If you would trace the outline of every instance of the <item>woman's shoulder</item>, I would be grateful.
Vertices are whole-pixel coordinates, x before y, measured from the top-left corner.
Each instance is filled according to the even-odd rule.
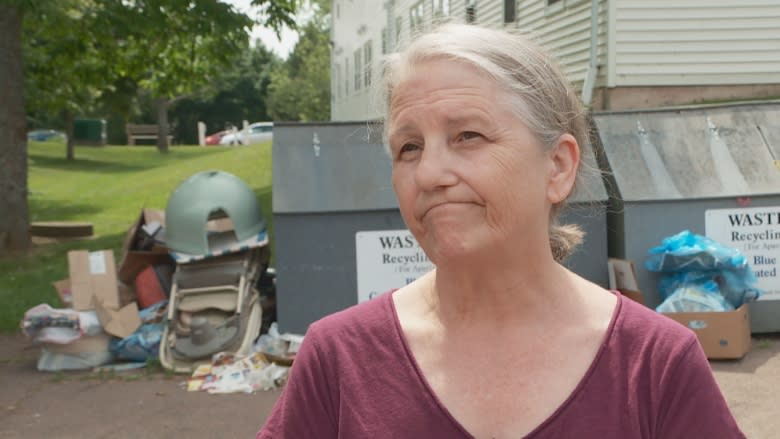
[[[620,296],[620,311],[615,323],[613,338],[613,343],[626,347],[628,351],[645,355],[662,356],[675,356],[684,355],[696,341],[696,335],[692,330],[666,316],[651,309],[624,296]]]
[[[384,336],[393,329],[392,293],[388,291],[380,296],[326,316],[311,324],[306,336],[312,335],[318,338],[326,338],[330,340],[366,340],[372,337]]]

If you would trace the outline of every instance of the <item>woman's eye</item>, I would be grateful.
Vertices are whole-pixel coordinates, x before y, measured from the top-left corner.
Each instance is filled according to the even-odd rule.
[[[403,154],[404,153],[418,150],[420,146],[411,143],[407,143],[400,147],[399,153]]]
[[[461,134],[461,138],[464,140],[469,140],[481,137],[481,134],[471,131],[466,131]]]

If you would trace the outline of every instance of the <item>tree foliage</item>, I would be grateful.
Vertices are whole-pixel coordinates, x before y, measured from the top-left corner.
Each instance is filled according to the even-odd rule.
[[[74,159],[72,124],[73,115],[85,112],[109,85],[113,74],[112,66],[106,61],[115,50],[99,3],[86,0],[62,0],[58,2],[43,2],[38,4],[26,14],[23,27],[23,49],[25,69],[24,79],[28,114],[41,114],[62,113],[68,122],[66,128],[68,132],[67,159]]]
[[[206,123],[208,134],[224,129],[230,125],[240,127],[243,120],[254,122],[271,120],[266,101],[271,72],[282,61],[258,41],[255,46],[245,51],[214,81],[213,88],[217,92],[203,96],[185,99],[177,103],[171,110],[171,119],[175,127],[174,136],[185,143],[197,143],[196,125],[199,120]]]
[[[313,19],[300,29],[299,40],[286,62],[272,71],[268,99],[269,111],[275,120],[302,121],[319,121],[328,120],[330,116],[330,57],[329,34],[329,2],[315,2],[316,13]]]

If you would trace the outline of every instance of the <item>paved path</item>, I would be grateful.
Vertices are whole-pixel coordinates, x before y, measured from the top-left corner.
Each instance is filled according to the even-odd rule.
[[[162,374],[147,376],[144,372],[112,379],[102,378],[76,373],[53,374],[36,372],[35,367],[37,350],[29,347],[25,339],[18,336],[0,336],[0,438],[154,438],[185,437],[189,439],[212,438],[251,438],[265,419],[279,395],[278,391],[228,395],[212,395],[186,392],[182,386],[183,376],[168,377]],[[780,437],[780,337],[754,340],[754,349],[745,359],[738,361],[714,362],[713,369],[734,413],[747,436],[752,439],[771,439]]]

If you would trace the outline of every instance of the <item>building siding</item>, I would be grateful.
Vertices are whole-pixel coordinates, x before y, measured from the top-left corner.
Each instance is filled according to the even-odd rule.
[[[527,35],[555,54],[569,78],[577,88],[581,87],[586,75],[590,58],[590,19],[591,3],[587,0],[564,0],[562,7],[547,7],[545,0],[517,0],[516,22],[504,23],[504,2],[500,0],[476,0],[476,23],[487,27],[500,28]],[[332,61],[332,71],[346,75],[343,58],[349,57],[351,63],[353,51],[368,38],[372,39],[375,43],[372,71],[372,77],[376,81],[380,79],[381,41],[381,29],[394,27],[396,18],[400,18],[401,27],[400,38],[396,46],[391,39],[391,51],[408,44],[410,40],[410,10],[419,0],[394,0],[390,17],[393,26],[388,26],[388,12],[385,0],[334,0],[333,9],[334,13],[333,34],[335,61]],[[381,98],[375,91],[363,89],[355,92],[352,86],[347,94],[338,95],[339,87],[334,85],[332,103],[332,120],[357,120],[379,118],[383,110]],[[601,9],[599,45],[599,65],[605,65],[607,58],[607,32],[606,28],[607,0],[601,0]],[[455,22],[466,22],[466,0],[450,0],[450,14],[444,20]],[[434,26],[432,0],[423,0],[424,10],[424,31]],[[361,38],[354,38],[363,23],[369,28]],[[341,5],[339,17],[335,17],[336,3]],[[606,83],[606,77],[601,68],[600,83]],[[354,69],[350,66],[349,77],[354,76]],[[368,26],[368,22],[373,23],[373,27]]]
[[[629,87],[778,84],[780,76],[780,0],[711,0],[705,3],[698,0],[599,0],[599,13],[596,88]],[[334,0],[333,49],[332,71],[342,84],[333,83],[332,120],[361,120],[381,117],[383,105],[375,87],[354,91],[354,51],[368,40],[372,41],[372,79],[375,84],[381,80],[382,28],[388,28],[390,52],[410,42],[410,10],[419,0]],[[555,55],[574,86],[581,92],[590,64],[591,0],[563,0],[550,7],[545,0],[517,0],[516,21],[504,24],[504,2],[500,0],[476,0],[476,24],[528,35]],[[448,21],[465,22],[467,0],[451,0]],[[434,26],[432,0],[422,0],[424,15],[423,31]],[[394,35],[395,19],[400,19],[401,31],[397,46]],[[341,8],[339,18],[335,13],[337,3]]]
[[[519,2],[516,24],[507,24],[507,29],[513,28],[520,32],[525,33],[555,55],[562,68],[575,87],[579,90],[584,82],[590,61],[591,21],[591,1],[575,0],[564,1],[564,5],[553,7],[548,7],[545,0],[527,0]],[[603,65],[606,61],[606,20],[607,0],[600,0],[598,64]],[[601,82],[606,81],[602,77]]]
[[[660,86],[770,84],[777,83],[780,76],[780,0],[712,0],[705,3],[695,0],[614,0],[615,4],[615,33],[614,86]]]

